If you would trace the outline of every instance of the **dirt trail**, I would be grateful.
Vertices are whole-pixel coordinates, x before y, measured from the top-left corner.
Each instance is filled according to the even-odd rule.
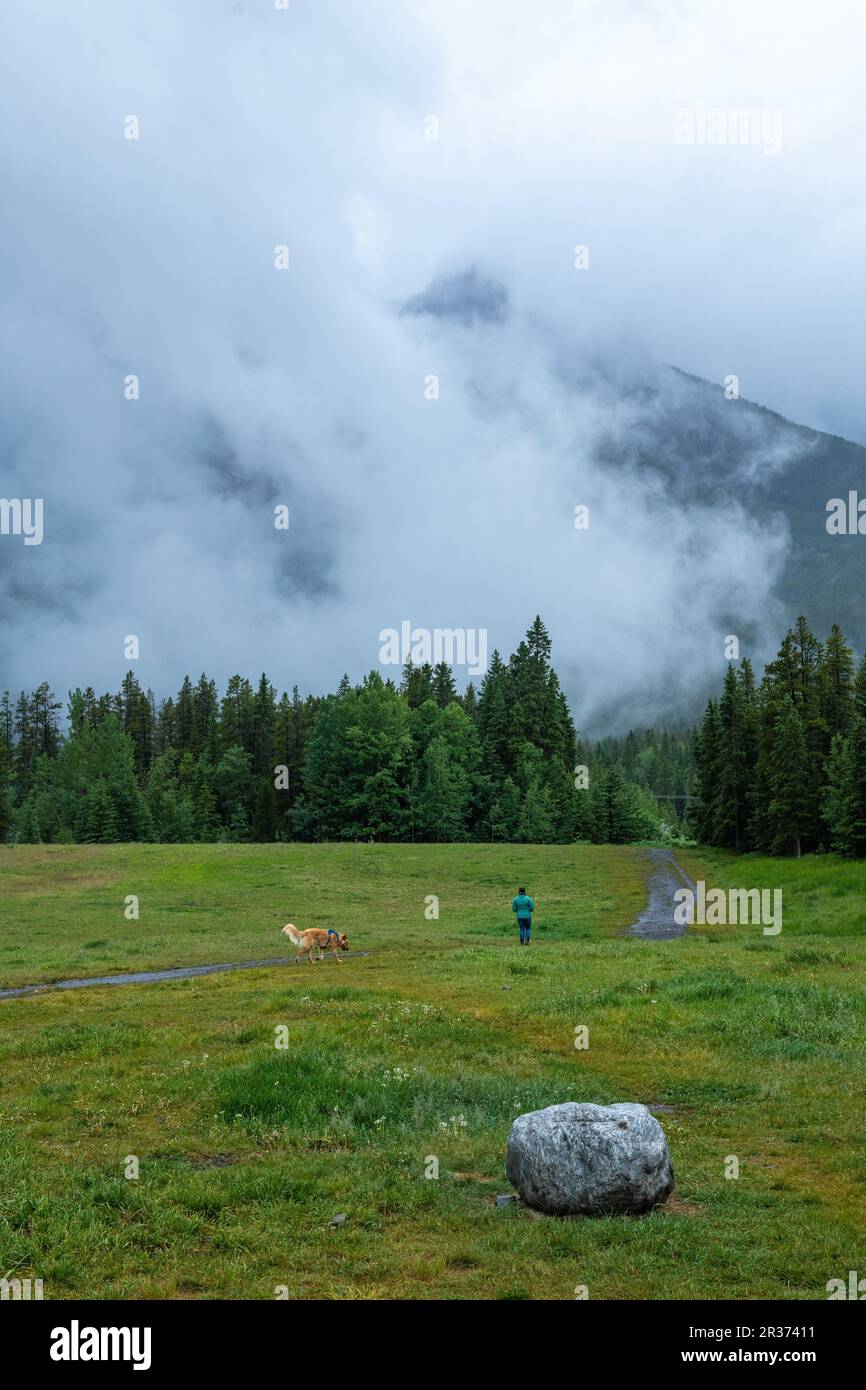
[[[647,906],[632,926],[628,928],[625,934],[653,940],[671,939],[685,935],[686,924],[678,924],[674,919],[674,895],[677,890],[685,886],[695,891],[696,886],[677,862],[671,849],[651,849],[646,851],[652,866],[647,880],[648,896]]]
[[[169,980],[182,979],[249,968],[278,966],[297,963],[292,956],[246,961],[174,968],[162,970],[120,974],[98,977],[64,980],[0,990],[0,999],[20,997],[48,991],[67,990],[92,986],[114,986],[151,983]],[[348,957],[366,956],[367,952],[349,952],[343,953]]]

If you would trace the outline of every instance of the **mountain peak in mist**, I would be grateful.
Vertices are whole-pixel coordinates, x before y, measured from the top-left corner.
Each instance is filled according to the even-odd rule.
[[[476,265],[458,272],[441,274],[434,277],[423,291],[407,299],[401,307],[401,313],[411,315],[427,315],[456,322],[470,328],[478,323],[501,323],[507,318],[509,301],[507,288],[498,280],[481,272]]]

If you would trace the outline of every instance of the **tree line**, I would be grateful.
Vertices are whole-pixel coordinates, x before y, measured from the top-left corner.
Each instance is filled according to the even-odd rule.
[[[47,684],[13,702],[7,693],[0,702],[0,839],[20,843],[52,842],[350,840],[566,843],[581,840],[618,843],[662,837],[680,816],[675,802],[658,802],[651,782],[682,786],[682,740],[669,745],[651,730],[599,745],[580,741],[551,661],[551,641],[538,616],[507,662],[495,651],[479,690],[470,682],[461,696],[448,663],[404,666],[399,684],[374,670],[355,686],[344,676],[336,692],[325,697],[277,694],[265,674],[255,686],[239,675],[232,676],[222,696],[209,677],[185,678],[178,694],[158,703],[129,670],[115,695],[77,689],[69,693],[65,730],[60,728],[60,707]]]
[[[729,848],[799,856],[804,852],[830,850],[846,856],[866,856],[866,654],[856,667],[853,652],[837,624],[823,643],[817,639],[802,616],[784,638],[776,658],[766,666],[759,685],[748,659],[727,668],[720,697],[709,701],[695,743],[698,801],[694,815],[694,833],[702,842]]]

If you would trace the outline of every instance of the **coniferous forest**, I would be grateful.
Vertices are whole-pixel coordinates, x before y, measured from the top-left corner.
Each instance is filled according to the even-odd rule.
[[[838,625],[834,625],[825,643],[818,641],[803,617],[798,618],[758,685],[748,659],[727,669],[720,698],[709,701],[695,743],[698,800],[693,818],[693,833],[702,842],[723,847],[797,856],[808,851],[832,851],[857,858],[866,855],[866,655],[855,669],[854,655]]]
[[[688,739],[635,735],[599,746],[578,742],[568,706],[551,663],[551,641],[538,617],[507,663],[495,652],[479,690],[470,683],[460,695],[448,664],[405,666],[399,685],[374,670],[355,687],[344,676],[336,693],[323,697],[278,694],[265,674],[253,685],[241,675],[232,676],[222,696],[209,677],[185,678],[177,695],[158,703],[129,670],[115,695],[73,690],[65,713],[47,685],[0,703],[0,838],[19,843],[53,842],[346,840],[571,842],[579,839],[619,843],[665,835],[676,816],[675,803],[659,805],[650,785],[658,776],[682,793]],[[669,758],[679,771],[655,768],[659,758]]]
[[[48,686],[0,700],[0,840],[15,843],[64,842],[477,841],[529,843],[619,843],[687,836],[715,846],[788,855],[830,850],[847,856],[866,856],[866,656],[859,664],[837,625],[822,644],[800,617],[758,683],[748,658],[728,665],[719,699],[711,699],[697,731],[631,730],[624,738],[579,739],[551,659],[551,639],[538,616],[507,663],[496,651],[478,690],[471,682],[460,695],[448,664],[404,666],[399,684],[374,670],[357,686],[344,677],[335,693],[324,697],[278,694],[264,673],[256,684],[234,675],[222,695],[209,677],[185,678],[177,695],[157,702],[129,670],[117,695],[74,689],[65,711]]]

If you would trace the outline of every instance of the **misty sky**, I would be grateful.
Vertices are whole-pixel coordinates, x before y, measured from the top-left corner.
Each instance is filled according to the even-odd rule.
[[[506,654],[540,611],[579,724],[590,728],[612,707],[629,723],[672,716],[696,679],[722,676],[722,612],[778,636],[772,590],[788,542],[731,506],[722,513],[674,503],[656,478],[613,476],[594,457],[599,440],[629,439],[631,393],[668,362],[717,383],[736,373],[742,395],[814,427],[866,443],[863,383],[865,6],[840,0],[582,0],[291,0],[285,12],[270,0],[14,1],[0,18],[2,350],[0,496],[44,498],[44,543],[0,535],[0,686],[119,687],[125,636],[140,637],[139,679],[162,696],[203,670],[223,684],[234,671],[319,693],[377,666],[381,628],[483,627]],[[701,105],[781,112],[782,148],[676,143],[675,112]],[[591,505],[590,530],[574,530],[574,506]],[[290,530],[274,530],[273,510],[290,507]],[[589,269],[574,270],[575,245],[589,247]],[[140,400],[124,399],[127,375],[139,376]],[[584,390],[601,362],[608,389]],[[289,270],[273,266],[278,245],[289,247]],[[140,139],[123,138],[129,115],[140,121]],[[439,399],[424,397],[429,376],[439,377]]]

